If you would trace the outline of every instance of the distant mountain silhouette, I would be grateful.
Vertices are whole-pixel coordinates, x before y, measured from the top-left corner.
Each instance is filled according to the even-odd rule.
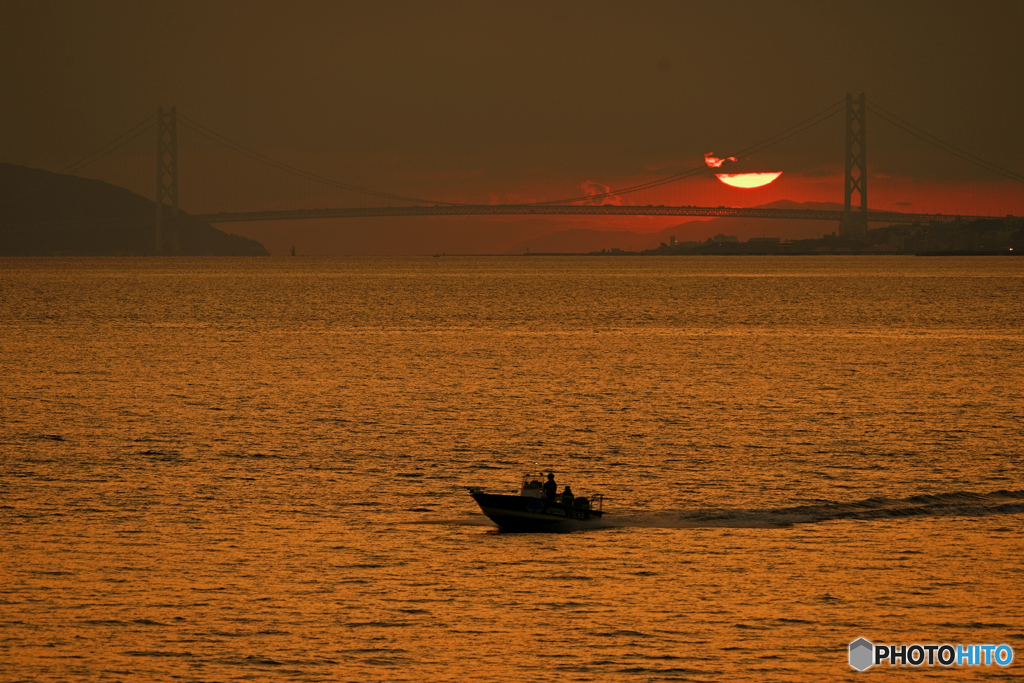
[[[154,224],[155,202],[130,191],[101,181],[59,174],[12,164],[0,163],[0,255],[10,256],[21,255],[152,255],[155,251]],[[198,221],[180,211],[175,222],[167,215],[165,226],[177,225],[180,235],[180,247],[182,255],[266,255],[267,251],[260,242],[223,232],[204,222]]]

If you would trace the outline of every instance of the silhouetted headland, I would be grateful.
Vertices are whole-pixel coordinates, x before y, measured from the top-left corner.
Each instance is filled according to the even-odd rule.
[[[100,181],[59,174],[12,164],[0,163],[0,256],[128,256],[151,255],[155,253],[154,226],[155,202],[128,190]],[[165,215],[165,230],[177,228],[180,236],[180,254],[221,256],[236,255],[269,255],[263,245],[251,239],[226,233],[179,210],[176,218]]]
[[[833,254],[899,254],[926,255],[1024,255],[1024,219],[1009,216],[1004,219],[986,219],[960,223],[900,224],[870,229],[861,237],[838,236],[832,233],[817,239],[787,240],[773,237],[751,238],[743,242],[734,236],[719,234],[702,242],[692,241],[661,243],[660,247],[640,252],[645,255],[810,255]],[[593,253],[597,255],[620,255],[631,253],[614,249]]]

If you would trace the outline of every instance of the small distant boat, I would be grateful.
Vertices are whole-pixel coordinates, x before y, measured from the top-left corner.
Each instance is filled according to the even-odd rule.
[[[503,530],[521,532],[570,530],[576,523],[600,519],[603,515],[603,495],[599,494],[588,497],[575,497],[569,502],[562,502],[562,494],[557,494],[553,500],[544,495],[541,482],[542,477],[529,473],[523,476],[523,482],[518,494],[488,494],[483,487],[469,487],[470,494],[480,507],[484,514]]]

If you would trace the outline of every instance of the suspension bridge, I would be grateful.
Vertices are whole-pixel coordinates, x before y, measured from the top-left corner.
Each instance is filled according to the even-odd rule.
[[[156,130],[156,167],[154,237],[155,253],[176,253],[179,239],[172,220],[179,213],[179,199],[187,199],[191,217],[213,224],[253,221],[416,216],[665,216],[761,218],[835,221],[840,235],[855,239],[865,234],[870,223],[948,223],[1006,216],[1008,207],[1020,213],[1024,174],[997,165],[942,140],[864,97],[847,97],[787,129],[735,153],[731,159],[748,160],[845,114],[844,156],[841,196],[835,184],[819,188],[819,197],[832,205],[828,208],[743,206],[716,183],[698,185],[722,169],[706,164],[654,179],[550,201],[472,203],[438,200],[371,189],[341,181],[285,163],[225,137],[173,108],[161,109],[108,144],[60,171],[78,175],[132,143],[145,142],[146,134]],[[869,208],[867,123],[869,111],[874,118],[922,145],[971,166],[1012,188],[1010,202],[988,202],[1002,211],[977,211],[978,198],[953,197],[954,206],[944,206],[944,212]],[[180,137],[183,132],[193,136],[189,149],[208,160],[216,153],[201,150],[199,143],[241,159],[261,171],[236,174],[212,173],[200,182],[189,183],[186,164],[179,165]],[[274,188],[259,191],[262,199],[285,186],[284,197],[273,201],[274,207],[256,206],[260,200],[237,196],[239,187],[262,185]],[[222,197],[234,197],[232,210],[208,210],[224,203]],[[700,201],[685,204],[687,182],[701,191],[688,191]],[[137,177],[118,184],[128,187],[139,182]],[[179,188],[188,184],[190,196],[181,196]],[[913,203],[890,200],[898,206]],[[766,198],[764,193],[746,196]]]

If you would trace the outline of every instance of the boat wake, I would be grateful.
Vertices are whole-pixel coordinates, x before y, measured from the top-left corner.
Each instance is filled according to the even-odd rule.
[[[904,498],[875,497],[853,502],[822,501],[806,505],[775,508],[723,508],[674,511],[608,512],[605,518],[585,521],[567,520],[564,531],[619,528],[779,528],[839,520],[877,520],[922,517],[974,517],[1024,513],[1024,491],[999,490],[988,493],[956,492],[917,495]],[[497,528],[490,520],[477,512],[463,517],[423,519],[403,523],[413,525],[471,526]]]
[[[924,494],[901,498],[874,497],[854,502],[821,501],[813,504],[789,507],[760,509],[712,509],[677,511],[657,511],[615,514],[589,526],[593,528],[608,527],[687,528],[727,527],[734,528],[774,528],[838,520],[869,520],[917,517],[983,516],[1024,513],[1024,491],[1000,490],[988,493],[955,492],[936,494]]]

